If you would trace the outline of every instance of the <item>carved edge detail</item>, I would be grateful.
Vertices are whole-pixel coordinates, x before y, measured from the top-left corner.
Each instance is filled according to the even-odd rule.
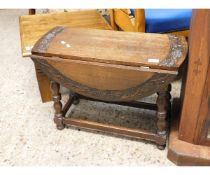
[[[169,52],[167,56],[159,65],[161,66],[172,67],[176,66],[176,65],[180,58],[181,58],[186,55],[187,50],[186,49],[184,45],[183,44],[183,38],[173,35],[169,35],[171,34],[167,35],[169,39],[170,44],[170,48]]]
[[[169,40],[170,46],[169,52],[165,59],[161,62],[160,62],[159,66],[172,67],[176,66],[176,65],[179,60],[180,59],[186,55],[187,51],[187,50],[184,45],[184,38],[177,36],[169,34],[167,35]],[[50,43],[56,35],[62,32],[65,28],[62,26],[57,26],[44,35],[41,39],[38,40],[32,50],[32,54],[37,53],[37,54],[44,53],[46,52]]]
[[[72,80],[66,77],[57,70],[47,62],[47,60],[37,58],[33,57],[32,60],[39,64],[43,72],[51,79],[59,83],[77,93],[86,96],[88,96],[92,98],[99,99],[106,101],[130,101],[137,100],[146,96],[148,96],[152,94],[162,90],[163,89],[170,83],[175,79],[176,75],[168,74],[161,74],[157,73],[154,75],[148,80],[134,87],[129,88],[124,90],[100,90],[95,88],[89,87],[85,85]]]
[[[56,27],[51,30],[43,36],[43,37],[38,40],[32,50],[32,54],[37,53],[37,52],[40,53],[45,53],[47,50],[50,43],[57,34],[61,33],[64,29],[65,28],[61,26],[57,26],[59,27]]]

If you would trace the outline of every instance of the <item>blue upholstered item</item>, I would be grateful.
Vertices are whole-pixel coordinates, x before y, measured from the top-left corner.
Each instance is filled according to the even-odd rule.
[[[146,32],[151,33],[160,33],[178,31],[185,30],[189,29],[191,16],[192,16],[192,10],[190,9],[145,9],[146,28]],[[134,9],[131,9],[131,13],[134,17],[135,16]]]

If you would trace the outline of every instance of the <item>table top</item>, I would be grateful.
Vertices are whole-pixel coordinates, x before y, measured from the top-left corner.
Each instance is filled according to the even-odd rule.
[[[59,25],[73,27],[91,28],[102,29],[111,29],[110,25],[106,22],[106,20],[102,17],[98,11],[94,10],[84,10],[82,11],[69,12],[55,13],[44,14],[28,15],[20,16],[19,23],[20,21],[20,30],[21,44],[22,54],[25,58],[25,56],[30,56],[31,54],[31,50],[33,46],[41,37],[43,35],[51,29]]]
[[[121,65],[132,66],[137,67],[142,66],[156,69],[171,70],[177,70],[185,59],[187,52],[187,43],[184,37],[180,37],[171,35],[163,34],[156,34],[140,33],[104,30],[77,28],[60,27],[62,26],[53,29],[40,39],[34,47],[32,51],[33,55],[38,55],[50,57],[59,57],[64,59],[79,60],[91,62],[108,63],[108,64]]]

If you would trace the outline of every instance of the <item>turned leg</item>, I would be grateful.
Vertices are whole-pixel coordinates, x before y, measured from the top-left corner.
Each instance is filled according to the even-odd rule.
[[[60,100],[61,100],[61,95],[59,91],[60,89],[60,85],[57,83],[53,81],[51,83],[51,87],[52,93],[54,104],[55,113],[54,117],[54,121],[56,125],[57,129],[61,130],[64,129],[63,119],[64,117],[63,118],[62,108],[62,104]]]
[[[158,95],[157,100],[156,104],[157,102],[157,134],[162,137],[165,138],[165,143],[157,143],[158,148],[162,150],[163,149],[164,149],[166,145],[167,129],[168,131],[167,124],[167,118],[169,113],[170,107],[170,84],[167,89],[165,91],[161,91],[157,93]]]

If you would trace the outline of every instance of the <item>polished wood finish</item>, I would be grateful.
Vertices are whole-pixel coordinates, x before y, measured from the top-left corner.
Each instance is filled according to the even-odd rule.
[[[156,34],[126,33],[115,31],[105,31],[93,29],[79,29],[58,27],[53,29],[45,35],[37,42],[32,51],[32,57],[35,62],[41,66],[43,71],[52,79],[77,93],[93,98],[106,101],[132,101],[152,94],[161,91],[172,81],[175,79],[178,73],[178,69],[186,57],[187,51],[187,44],[184,37],[179,37]],[[126,41],[132,39],[133,43]],[[78,74],[78,69],[81,72]]]
[[[193,17],[192,17],[189,42],[189,59],[188,70],[186,80],[186,85],[183,89],[183,99],[181,102],[181,116],[178,110],[171,113],[176,114],[172,122],[172,127],[169,140],[169,145],[168,158],[172,161],[178,165],[210,165],[210,140],[208,136],[209,129],[210,125],[210,52],[210,10],[193,10]],[[180,116],[180,122],[178,121]]]
[[[57,129],[62,130],[60,129],[64,129],[63,116],[62,110],[61,95],[59,91],[60,89],[60,85],[57,83],[53,81],[51,81],[51,86],[52,94],[54,103],[53,107],[54,106],[55,113],[54,117],[54,121],[57,127]],[[64,109],[65,111],[65,108]]]
[[[120,9],[112,9],[108,12],[110,12],[110,21],[112,21],[111,25],[113,29],[117,30],[120,29],[124,31],[132,32],[135,31],[135,21],[134,17],[129,14],[125,13],[125,11]]]
[[[82,95],[101,100],[108,101],[130,101],[137,100],[143,97],[148,96],[156,92],[161,91],[171,82],[177,77],[177,73],[174,71],[156,70],[158,69],[152,70],[144,69],[127,66],[111,65],[113,69],[113,67],[119,71],[121,71],[125,74],[131,74],[132,76],[132,71],[136,71],[136,73],[141,74],[142,72],[143,76],[147,70],[150,74],[152,72],[155,74],[150,78],[145,77],[143,83],[141,79],[140,83],[136,81],[136,85],[128,87],[126,85],[123,90],[119,85],[119,89],[113,89],[117,87],[115,84],[121,83],[123,85],[122,81],[123,77],[119,75],[119,79],[115,78],[116,75],[112,71],[111,73],[110,64],[98,63],[94,63],[95,69],[92,70],[91,74],[86,73],[90,76],[87,77],[85,73],[83,74],[79,74],[77,75],[87,78],[86,83],[89,78],[90,81],[93,77],[100,82],[100,78],[104,77],[105,82],[110,82],[109,86],[106,85],[107,89],[101,89],[97,88],[97,81],[90,86],[90,84],[83,84],[84,81],[82,82],[74,80],[70,73],[67,77],[64,73],[63,75],[63,71],[62,65],[59,70],[57,66],[56,68],[51,64],[54,62],[58,62],[65,67],[64,65],[71,65],[74,61],[74,63],[87,65],[92,65],[92,63],[90,62],[74,60],[56,58],[48,57],[44,57],[33,55],[32,56],[33,61],[41,67],[43,72],[53,80],[57,82],[67,88]],[[107,67],[105,74],[100,74],[98,70],[103,67]],[[129,81],[136,80],[135,73],[134,75]],[[78,70],[82,70],[80,66]]]
[[[170,84],[166,89],[165,91],[158,92],[157,102],[157,134],[162,137],[165,137],[166,139],[167,129],[168,131],[167,121],[166,121],[169,115],[170,95]],[[159,149],[164,149],[166,145],[166,141],[164,144],[160,145],[158,145],[159,147]]]
[[[58,129],[62,129],[68,124],[86,128],[115,133],[131,137],[144,139],[155,142],[161,150],[164,148],[166,143],[167,127],[166,120],[168,113],[168,108],[170,102],[169,98],[170,96],[168,86],[177,76],[179,69],[187,54],[187,44],[184,37],[180,37],[156,34],[126,33],[117,31],[113,31],[92,29],[67,28],[59,26],[53,29],[47,33],[37,42],[32,50],[31,58],[33,59],[34,63],[39,65],[44,73],[54,81],[52,85],[55,113],[55,122]],[[126,105],[130,102],[129,106],[137,107],[143,103],[133,102],[151,94],[158,92],[157,105],[152,104],[151,107],[157,109],[157,124],[156,133],[152,133],[147,131],[125,128],[122,127],[69,118],[64,117],[70,107],[74,102],[78,103],[78,99],[83,98],[95,101],[101,101],[115,104]],[[58,83],[74,92],[65,106],[61,109],[59,89]],[[143,105],[148,109],[148,104]],[[128,40],[133,42],[127,42]]]
[[[207,120],[208,116],[209,106],[208,107],[209,90],[207,81],[209,68],[210,58],[209,49],[210,51],[210,44],[209,40],[210,36],[210,10],[198,10],[193,12],[193,16],[191,24],[191,31],[189,41],[189,60],[187,76],[184,99],[183,103],[179,133],[179,139],[190,143],[197,144],[204,144],[204,142],[200,140],[203,135],[207,136],[207,131],[203,127]]]
[[[136,32],[145,32],[145,16],[144,9],[139,9],[135,11],[135,19],[131,14],[130,9],[109,9],[109,10],[111,25],[114,30],[118,30],[121,29],[125,31]]]
[[[171,123],[172,125],[170,132],[169,143],[168,154],[167,156],[169,160],[170,160],[177,165],[182,166],[209,166],[210,164],[210,147],[206,146],[197,145],[180,140],[178,136],[179,134],[179,124],[178,117],[180,116],[174,116],[174,121],[173,119]],[[176,114],[178,113],[173,113]]]
[[[145,32],[146,28],[145,16],[145,12],[144,9],[135,9],[135,17],[131,15],[131,13],[129,9],[110,9],[109,12],[110,13],[111,25],[114,30],[118,30],[118,28],[122,29],[123,31],[134,32]],[[171,34],[188,37],[189,33],[189,30],[182,30],[184,31],[168,32]]]
[[[125,69],[128,68],[124,66],[120,66],[116,67],[107,65],[102,63],[100,64],[78,61],[66,60],[64,62],[58,59],[48,59],[48,63],[51,65],[66,77],[71,77],[71,79],[77,82],[79,82],[93,88],[104,90],[110,89],[111,90],[123,90],[128,88],[137,86],[137,85],[142,83],[146,80],[150,79],[155,73],[153,72],[140,71],[136,69]],[[78,76],[78,70],[80,70],[80,76]],[[97,75],[100,75],[100,79],[98,78],[99,76]],[[112,83],[115,81],[117,83]],[[65,62],[65,66],[63,63]],[[109,72],[109,74],[106,73]],[[141,69],[144,70],[146,69]]]
[[[114,10],[113,9],[109,9],[108,11],[110,16],[110,22],[113,30],[118,30],[118,27],[115,22],[114,17]]]
[[[204,94],[203,96],[201,105],[200,110],[199,116],[200,120],[198,122],[199,128],[201,131],[202,132],[197,132],[197,143],[198,141],[200,145],[205,145],[210,146],[210,65],[209,67],[207,77],[206,83],[204,89]]]
[[[169,33],[175,35],[179,36],[183,36],[187,38],[189,36],[190,30],[184,30],[182,31],[171,32]]]
[[[157,110],[157,104],[148,103],[144,102],[136,101],[123,102],[119,101],[120,102],[115,101],[117,102],[114,102],[114,104],[120,105],[123,106],[127,106],[131,107],[140,108],[151,110]],[[76,97],[80,99],[82,99],[94,101],[108,103],[113,104],[113,103],[113,102],[106,101],[93,99],[88,97],[77,94],[77,96]]]
[[[65,59],[86,61],[91,62],[104,63],[137,67],[143,66],[148,67],[152,69],[171,70],[177,70],[183,62],[186,56],[187,52],[187,43],[184,37],[178,37],[170,35],[156,34],[150,34],[127,32],[126,33],[122,32],[105,30],[90,29],[68,28],[57,27],[52,30],[41,38],[33,48],[33,55],[41,55],[47,57],[61,57]],[[50,41],[49,45],[45,44],[44,47],[42,43],[46,43]]]
[[[64,107],[62,111],[62,117],[60,117],[61,115],[57,116],[56,112],[55,115],[55,122],[58,129],[63,129],[65,124],[65,126],[74,126],[91,130],[95,130],[107,133],[112,133],[131,138],[148,140],[156,143],[159,149],[161,149],[161,150],[165,148],[166,139],[166,135],[154,133],[140,129],[136,129],[123,127],[110,124],[106,124],[80,119],[70,118],[65,116],[66,113],[77,98],[84,99],[92,101],[97,101],[106,103],[117,104],[127,106],[138,107],[136,108],[142,107],[146,107],[147,109],[156,110],[156,106],[153,104],[149,107],[148,103],[138,102],[124,103],[126,102],[107,102],[99,100],[88,98],[84,96],[82,96],[78,94],[73,93],[69,95],[69,99]],[[58,84],[54,82],[54,90],[56,95],[55,98],[58,102],[60,98],[57,98],[58,90]],[[60,107],[62,106],[59,105],[59,110],[55,110],[60,112],[58,113],[61,114],[61,110]]]
[[[158,144],[164,144],[165,142],[165,138],[160,136],[160,137],[154,133],[147,132],[143,130],[139,129],[132,129],[124,127],[115,126],[110,124],[109,125],[96,122],[83,120],[79,119],[69,118],[65,118],[64,121],[65,124],[68,125],[89,129],[100,131],[108,133],[117,134],[123,136],[129,137],[137,139],[141,139],[148,140],[154,142]]]
[[[95,10],[82,11],[74,12],[52,13],[48,14],[36,14],[35,16],[36,10],[34,9],[29,9],[29,15],[21,16],[20,19],[20,26],[21,48],[23,57],[30,56],[31,54],[31,50],[33,47],[36,41],[38,41],[43,34],[47,32],[52,28],[56,26],[61,25],[75,27],[91,28],[106,29],[111,29],[110,25],[106,22],[104,18]],[[42,101],[42,102],[46,102],[51,100],[52,99],[52,95],[50,89],[50,81],[46,75],[42,72],[39,66],[35,64],[35,67],[38,84]]]
[[[135,23],[134,30],[137,32],[145,32],[146,29],[145,24],[146,26],[145,17],[144,9],[137,9],[139,10],[135,10]]]

